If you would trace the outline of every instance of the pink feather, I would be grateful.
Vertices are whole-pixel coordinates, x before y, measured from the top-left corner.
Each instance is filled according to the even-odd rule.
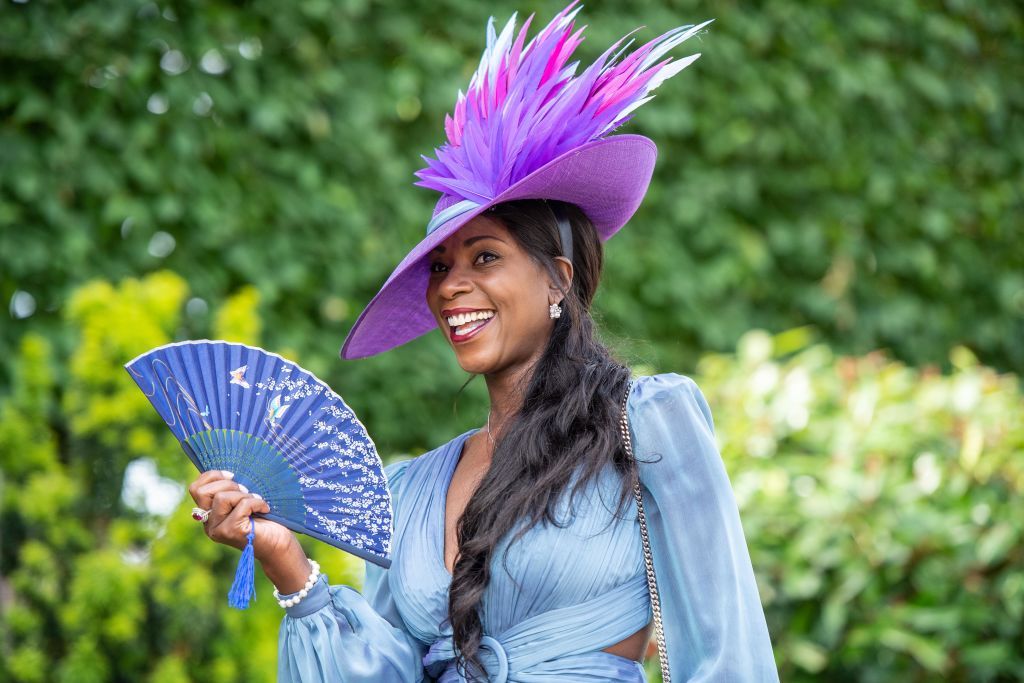
[[[575,30],[576,0],[572,1],[530,41],[525,40],[534,15],[530,15],[512,40],[516,18],[514,14],[500,34],[495,34],[493,16],[488,23],[487,47],[464,95],[460,90],[453,112],[445,117],[446,143],[435,149],[435,159],[424,157],[427,166],[417,171],[418,185],[471,201],[488,200],[561,154],[592,140],[601,138],[625,123],[658,85],[698,58],[699,52],[675,64],[672,57],[660,57],[700,31],[714,20],[674,28],[622,57],[629,44],[613,55],[631,32],[610,47],[581,74],[575,75],[576,63],[567,64],[575,49],[582,43],[585,26]]]

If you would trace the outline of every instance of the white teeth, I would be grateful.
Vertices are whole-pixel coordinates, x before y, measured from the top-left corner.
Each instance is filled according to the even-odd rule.
[[[455,333],[459,335],[465,335],[479,327],[484,323],[482,322],[475,324],[470,324],[459,327],[455,329]]]
[[[461,326],[474,321],[488,319],[494,316],[496,312],[490,311],[477,311],[450,316],[446,319],[449,325],[453,327]]]

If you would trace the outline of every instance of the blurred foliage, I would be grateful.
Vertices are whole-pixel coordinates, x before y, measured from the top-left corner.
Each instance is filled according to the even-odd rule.
[[[1019,513],[1024,487],[1024,402],[1018,377],[981,366],[968,348],[956,346],[950,355],[953,372],[944,376],[933,366],[918,370],[875,353],[860,357],[838,356],[825,344],[811,344],[808,330],[797,328],[773,337],[759,330],[745,334],[735,355],[710,354],[701,359],[695,376],[714,411],[716,433],[736,495],[784,681],[1024,681],[1024,517]]]
[[[226,606],[238,551],[209,541],[188,514],[193,503],[182,487],[198,475],[178,444],[122,366],[151,347],[172,341],[172,332],[178,329],[188,285],[174,273],[160,270],[140,280],[129,278],[116,286],[100,281],[89,281],[72,294],[63,315],[76,342],[71,356],[62,358],[47,339],[31,331],[18,344],[12,392],[0,397],[0,558],[3,641],[0,645],[0,671],[16,682],[148,682],[272,680],[277,660],[277,630],[282,614],[271,596],[272,585],[257,571],[257,599],[245,613]],[[167,517],[127,504],[123,496],[126,467],[135,460],[152,459],[162,475],[179,483],[177,508]],[[258,344],[257,296],[245,287],[216,311],[215,337]],[[307,553],[319,560],[333,582],[359,585],[363,562],[303,537]]]
[[[643,41],[673,26],[716,18],[708,33],[677,51],[704,54],[622,130],[655,138],[661,154],[650,191],[632,224],[611,241],[595,310],[609,343],[641,373],[692,368],[715,412],[719,440],[737,492],[784,680],[898,680],[1003,681],[1024,679],[1024,576],[1019,502],[1022,485],[1022,400],[1014,373],[1024,372],[1024,125],[1024,91],[1014,85],[1024,52],[1024,11],[1014,3],[920,2],[805,3],[777,0],[751,11],[722,0],[586,4],[584,61],[636,25]],[[363,0],[310,0],[300,3],[28,2],[0,8],[0,292],[12,316],[0,329],[0,676],[16,681],[271,681],[280,614],[259,571],[256,604],[243,614],[225,605],[237,554],[197,534],[187,495],[168,517],[138,510],[121,496],[127,466],[150,459],[163,477],[183,485],[196,473],[122,365],[153,346],[180,339],[219,338],[258,344],[302,364],[347,398],[386,457],[420,454],[484,420],[484,383],[469,383],[436,332],[380,357],[342,364],[335,354],[355,316],[422,232],[436,195],[411,186],[420,158],[443,140],[441,122],[478,62],[487,17],[536,11],[543,22],[564,3],[370,2]],[[360,562],[304,539],[334,583],[359,584]]]
[[[260,292],[267,344],[303,350],[313,370],[335,387],[401,387],[420,400],[396,417],[390,390],[361,398],[360,413],[375,421],[387,447],[410,448],[441,439],[440,386],[461,376],[435,333],[401,351],[357,363],[338,363],[335,355],[355,316],[422,233],[436,194],[413,186],[413,172],[442,140],[442,119],[478,62],[488,15],[502,22],[516,9],[546,21],[563,2],[368,2],[364,0],[310,0],[302,3],[58,2],[7,3],[0,26],[0,296],[22,315],[0,329],[0,387],[9,383],[17,340],[33,329],[67,350],[74,341],[60,325],[72,288],[96,276],[113,281],[167,267],[184,276],[193,294],[176,338],[194,337],[226,295],[250,283]],[[660,145],[660,159],[649,194],[632,224],[609,243],[606,283],[595,305],[613,342],[632,360],[670,367],[691,367],[701,351],[729,351],[746,329],[782,330],[811,323],[837,351],[857,354],[884,347],[908,363],[945,363],[948,348],[966,344],[987,364],[1003,370],[1024,371],[1024,168],[1024,89],[1013,87],[1024,52],[1024,13],[1018,3],[892,0],[845,3],[768,2],[752,11],[723,0],[639,0],[631,3],[589,2],[580,15],[590,37],[578,50],[585,61],[635,25],[642,41],[676,25],[716,18],[706,35],[683,44],[677,54],[704,53],[699,61],[658,90],[656,99],[621,131],[648,134]]]
[[[783,681],[1013,681],[1024,677],[1024,522],[1018,510],[1024,487],[1024,401],[1017,377],[982,366],[965,346],[952,349],[949,375],[930,365],[917,370],[877,352],[862,356],[837,355],[808,328],[795,328],[773,336],[757,329],[742,336],[735,354],[704,354],[693,374],[713,408],[717,437],[736,493]],[[0,397],[0,595],[4,596],[0,666],[15,681],[271,681],[275,671],[280,610],[269,598],[272,587],[257,571],[257,600],[247,612],[226,605],[238,551],[208,541],[188,515],[192,502],[181,488],[197,474],[175,440],[121,366],[140,353],[173,339],[189,295],[185,281],[167,270],[114,285],[94,280],[71,294],[65,323],[77,342],[71,355],[63,358],[44,337],[28,332],[19,344],[13,389]],[[150,459],[183,497],[168,516],[146,511],[125,502],[125,468],[138,459]],[[214,313],[214,337],[259,344],[258,296],[244,287]],[[306,551],[321,562],[332,583],[361,586],[362,561],[301,536]],[[676,369],[636,364],[634,373],[645,374]],[[303,364],[295,349],[270,349]],[[386,460],[408,453],[381,449]],[[451,396],[458,388],[450,383],[438,391]],[[652,682],[657,680],[655,659],[648,662]]]

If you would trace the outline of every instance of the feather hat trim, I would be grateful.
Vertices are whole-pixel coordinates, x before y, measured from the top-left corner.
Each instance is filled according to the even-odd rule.
[[[417,184],[471,203],[484,204],[561,154],[583,144],[604,137],[629,120],[636,109],[653,98],[652,91],[696,60],[700,52],[676,61],[666,53],[705,28],[713,20],[672,29],[626,55],[636,30],[618,40],[578,76],[579,61],[568,61],[583,39],[584,26],[576,30],[575,17],[582,7],[574,0],[528,43],[524,41],[533,18],[532,14],[515,34],[516,13],[497,35],[493,17],[488,21],[486,49],[465,95],[460,89],[454,111],[444,119],[447,142],[435,150],[435,158],[422,156],[427,166],[416,172]]]

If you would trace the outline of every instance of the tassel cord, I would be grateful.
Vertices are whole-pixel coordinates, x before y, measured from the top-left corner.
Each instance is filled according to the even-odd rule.
[[[247,543],[242,552],[236,571],[235,579],[228,596],[230,606],[239,609],[248,609],[250,599],[255,599],[254,571],[254,545],[255,523],[253,518],[250,514],[250,528],[247,538]]]

